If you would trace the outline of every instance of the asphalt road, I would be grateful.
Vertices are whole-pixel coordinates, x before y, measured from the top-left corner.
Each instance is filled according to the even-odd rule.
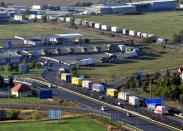
[[[104,112],[108,115],[114,120],[116,120],[128,123],[129,124],[133,125],[138,128],[142,129],[146,131],[169,131],[170,129],[161,126],[150,122],[139,117],[135,116],[131,117],[127,117],[125,112],[120,111],[115,109],[110,108],[112,107],[107,107],[108,109],[108,111]],[[64,90],[56,88],[53,89],[54,94],[60,97],[61,98],[65,97],[67,99],[72,99],[77,102],[92,108],[96,110],[100,111],[102,104],[92,101],[76,95],[72,94],[64,93],[67,95],[63,95],[63,94]],[[57,72],[51,71],[53,72],[49,72],[48,75],[45,76],[46,78],[49,82],[59,86],[61,86],[63,87],[63,82],[59,81],[58,78],[58,72]],[[68,88],[73,89],[72,87],[69,87],[69,85],[65,85],[67,86],[63,88]],[[79,88],[75,88],[74,92],[75,91],[77,91],[81,90]],[[85,95],[87,95],[87,90],[86,93]],[[81,93],[80,91],[79,93]]]

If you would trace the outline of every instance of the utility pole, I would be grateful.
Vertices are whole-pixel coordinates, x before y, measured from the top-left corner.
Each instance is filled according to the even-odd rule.
[[[152,98],[152,81],[150,76],[150,98]]]

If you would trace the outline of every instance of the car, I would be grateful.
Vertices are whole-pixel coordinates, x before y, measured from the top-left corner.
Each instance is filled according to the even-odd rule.
[[[106,106],[102,106],[101,109],[101,111],[107,111],[107,107]]]
[[[51,84],[49,84],[48,87],[50,88],[54,88],[57,87]]]
[[[126,116],[131,117],[132,115],[132,114],[128,112],[127,111]]]

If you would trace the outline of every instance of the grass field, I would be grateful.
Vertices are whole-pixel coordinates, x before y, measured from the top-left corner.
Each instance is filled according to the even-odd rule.
[[[4,25],[0,25],[0,39],[3,39],[14,38],[15,35],[23,36],[36,35],[43,35],[52,34],[50,35],[61,33],[67,33],[69,32],[65,30],[54,26],[50,25],[49,26],[45,24],[36,24],[32,23],[34,24],[14,24]]]
[[[53,99],[53,101],[45,100],[40,100],[39,97],[23,97],[19,98],[0,98],[0,103],[12,103],[16,104],[14,103],[19,104],[38,104],[53,105],[57,105],[66,106],[73,107],[82,108],[83,106],[79,104],[75,103],[71,101],[58,99],[56,98]]]
[[[172,38],[172,36],[173,34],[179,32],[182,28],[183,30],[183,11],[173,11],[171,12],[165,12],[149,13],[142,15],[113,15],[95,16],[87,16],[82,19],[84,19],[96,22],[100,22],[100,23],[112,25],[119,26],[122,28],[126,28],[133,29],[139,31],[150,33],[154,33],[155,35],[168,38]]]
[[[148,72],[152,72],[160,70],[164,70],[171,67],[179,66],[183,64],[183,58],[182,60],[183,53],[182,51],[174,50],[176,49],[164,48],[159,46],[155,46],[151,45],[152,46],[146,46],[144,49],[152,54],[146,57],[142,57],[135,59],[131,59],[125,60],[123,64],[107,64],[103,66],[102,65],[97,67],[90,67],[82,68],[79,70],[79,74],[83,74],[90,77],[90,79],[99,80],[104,79],[110,81],[110,80],[128,76],[133,74],[135,72],[139,71]]]
[[[0,74],[4,76],[12,76],[10,75],[17,76],[40,76],[43,71],[43,69],[31,69],[28,73],[24,74],[17,72],[12,72],[0,71]]]
[[[74,30],[70,28],[63,27],[59,25],[53,24],[35,23],[32,23],[28,24],[14,24],[0,25],[0,39],[9,39],[14,38],[15,35],[24,37],[27,36],[44,35],[65,34],[63,33],[80,33],[80,31]],[[101,39],[91,36],[93,35],[88,34],[84,34],[86,39],[87,37],[93,41],[99,41],[103,40],[103,38]],[[1,45],[3,43],[0,43],[0,47]]]
[[[60,121],[47,121],[33,122],[15,123],[6,123],[0,124],[0,131],[106,131],[106,128],[102,125],[92,120],[81,118],[77,118],[79,119],[68,119],[58,122]]]

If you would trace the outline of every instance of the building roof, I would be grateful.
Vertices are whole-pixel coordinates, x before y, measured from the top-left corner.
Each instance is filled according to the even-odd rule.
[[[14,86],[11,90],[13,92],[25,92],[32,91],[31,87],[29,85],[23,84],[18,84]]]
[[[70,39],[74,38],[78,38],[83,37],[83,34],[75,33],[73,34],[57,34],[55,35],[59,38],[63,38],[67,39],[72,38]]]
[[[7,51],[9,52],[6,52],[0,53],[0,58],[8,58],[19,57],[20,58],[22,56],[16,53],[12,52]]]

